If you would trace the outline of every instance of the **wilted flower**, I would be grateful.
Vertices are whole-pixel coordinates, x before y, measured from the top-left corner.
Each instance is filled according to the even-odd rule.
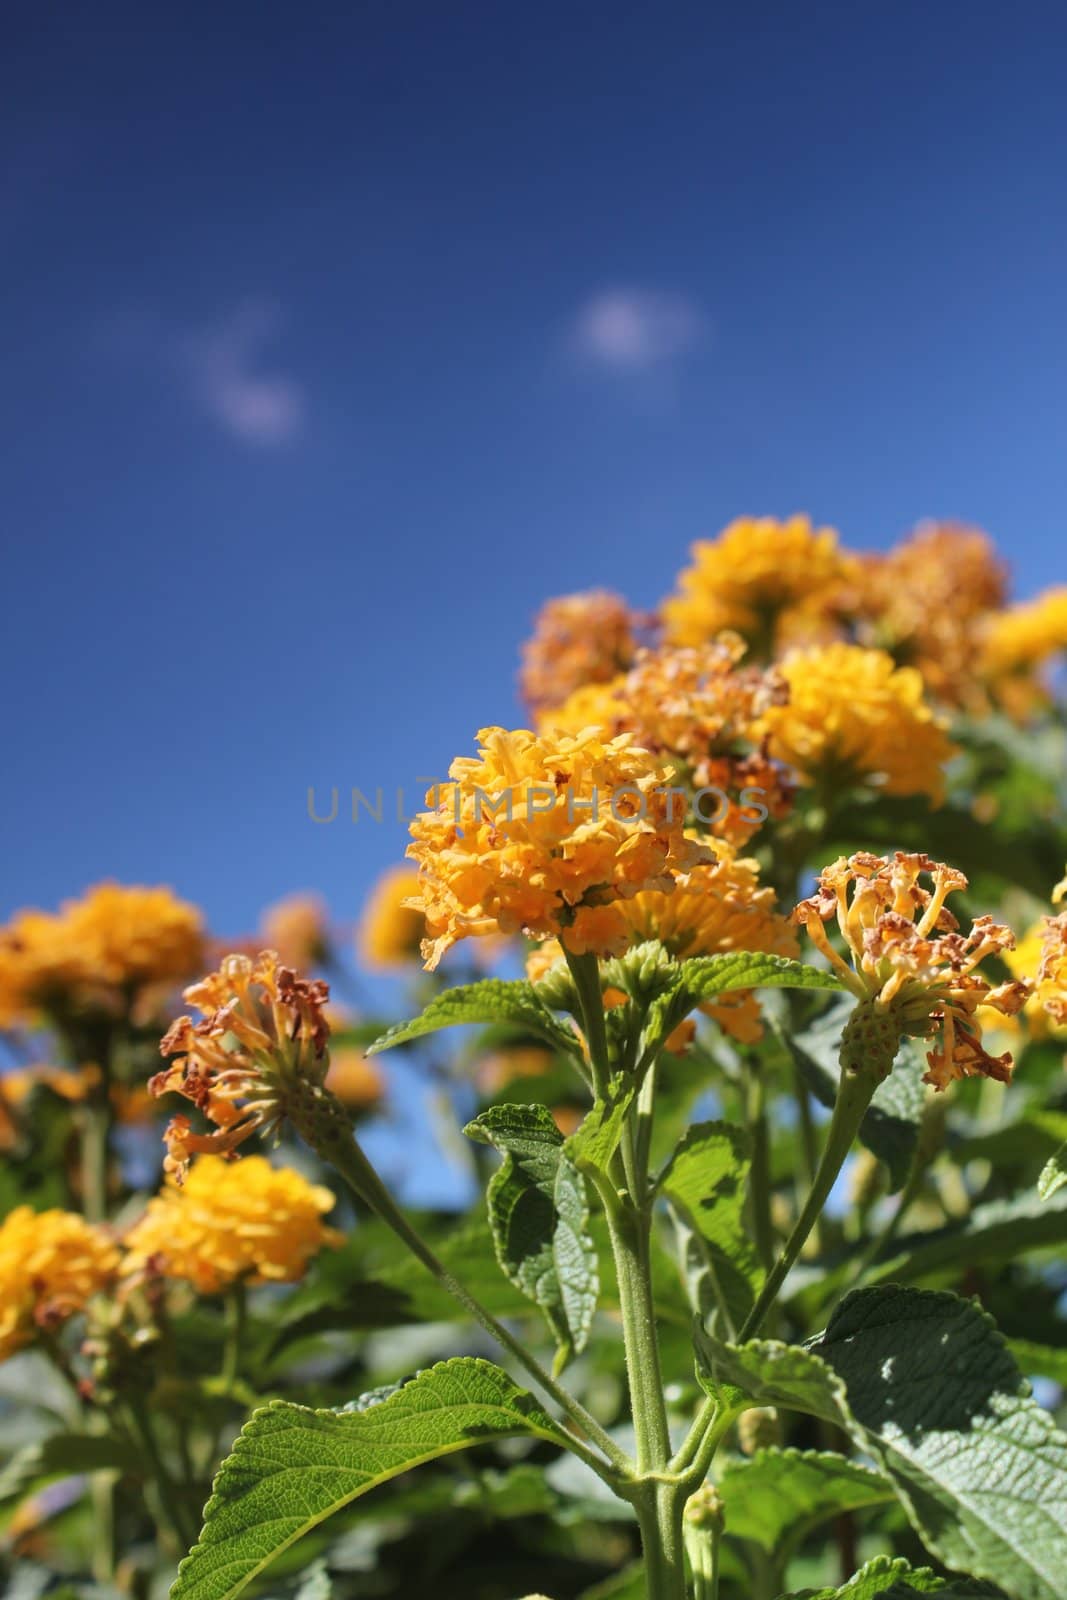
[[[119,1253],[113,1241],[103,1229],[90,1224],[77,1214],[58,1209],[36,1213],[26,1205],[12,1210],[0,1226],[0,1360],[5,1360],[34,1339],[38,1329],[53,1330],[77,1312],[84,1310],[91,1297],[108,1286],[119,1265]]]
[[[365,902],[357,933],[357,944],[362,961],[368,968],[382,970],[406,967],[419,960],[422,941],[426,934],[425,917],[409,903],[419,890],[418,874],[414,869],[401,865],[389,869],[378,878]]]
[[[329,921],[326,907],[321,897],[313,894],[293,894],[282,899],[267,908],[262,918],[263,946],[277,951],[281,961],[294,968],[305,970],[321,965],[328,955],[330,947]]]
[[[162,1055],[177,1058],[150,1081],[153,1095],[175,1092],[190,1100],[216,1127],[212,1133],[196,1133],[185,1116],[174,1117],[166,1132],[166,1169],[182,1177],[193,1154],[230,1152],[259,1128],[271,1131],[325,1079],[329,1062],[326,1046],[329,1032],[323,1009],[330,993],[325,982],[304,980],[278,962],[275,952],[265,951],[254,960],[240,954],[226,957],[218,970],[184,991],[183,998],[203,1014],[200,1022],[183,1015],[174,1022],[160,1045]]]
[[[171,1179],[126,1237],[128,1270],[148,1269],[190,1282],[202,1294],[216,1293],[239,1281],[251,1284],[294,1281],[303,1275],[311,1259],[324,1247],[340,1244],[342,1235],[324,1225],[323,1218],[336,1204],[330,1189],[310,1183],[295,1170],[275,1167],[263,1157],[250,1156],[237,1165],[219,1156],[200,1156],[181,1186]]]
[[[103,883],[89,890],[82,899],[65,902],[56,914],[33,910],[19,912],[0,933],[0,1025],[33,1023],[43,1016],[62,1018],[92,1010],[115,1011],[129,1004],[141,986],[184,979],[197,969],[203,952],[202,917],[194,907],[176,898],[169,889]]]
[[[864,853],[839,859],[820,874],[817,893],[797,905],[793,915],[861,1004],[846,1030],[843,1060],[851,1066],[889,1072],[901,1035],[934,1040],[924,1080],[941,1090],[953,1079],[979,1075],[1007,1082],[1012,1071],[1010,1052],[994,1058],[983,1047],[977,1010],[988,1007],[1009,1016],[1017,1014],[1027,999],[1030,985],[1019,979],[993,985],[976,970],[983,959],[1009,951],[1015,943],[1011,931],[988,916],[975,918],[969,935],[960,935],[958,922],[944,904],[948,893],[968,887],[965,875],[922,854],[896,853],[891,859]],[[851,956],[851,966],[833,948],[822,924],[835,917]],[[919,882],[923,875],[932,881],[930,890]]]
[[[522,647],[523,663],[520,675],[520,695],[534,714],[563,703],[574,690],[585,685],[607,682],[631,664],[636,648],[635,631],[638,621],[622,598],[607,591],[596,590],[558,597],[547,602],[536,617],[534,636]]]
[[[943,767],[956,751],[945,731],[946,725],[924,700],[922,676],[913,668],[897,668],[889,655],[882,651],[836,642],[828,646],[790,653],[780,666],[788,688],[788,700],[767,710],[759,724],[772,755],[790,765],[804,783],[817,783],[825,790],[863,784],[897,796],[924,794],[939,803],[946,787]]]
[[[479,732],[479,757],[455,759],[447,782],[427,796],[433,807],[414,818],[408,854],[420,865],[417,905],[426,915],[428,937],[422,949],[430,968],[455,941],[477,935],[523,932],[534,938],[559,936],[572,953],[606,953],[625,947],[627,933],[619,903],[647,888],[670,889],[676,875],[711,853],[685,837],[682,796],[668,792],[673,773],[624,734],[606,741],[593,728],[571,737],[489,728]]]
[[[796,515],[783,522],[770,518],[741,518],[730,524],[715,540],[699,541],[692,546],[693,563],[678,576],[678,592],[661,606],[667,641],[681,645],[700,645],[727,628],[740,634],[759,656],[773,656],[784,644],[824,638],[832,627],[834,608],[843,585],[855,572],[855,559],[840,549],[836,532],[828,527],[814,528],[808,516]]]
[[[976,639],[987,618],[1005,602],[1008,577],[989,537],[979,530],[952,523],[925,522],[886,554],[865,555],[853,592],[858,631],[865,641],[888,651],[897,663],[917,667],[932,698],[950,706],[975,705]]]
[[[1040,959],[1037,971],[1035,998],[1057,1027],[1067,1026],[1067,911],[1046,919],[1042,936]]]

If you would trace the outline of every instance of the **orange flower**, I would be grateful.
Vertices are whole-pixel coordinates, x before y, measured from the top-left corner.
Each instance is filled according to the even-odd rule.
[[[0,1226],[0,1362],[33,1340],[39,1328],[52,1329],[86,1307],[90,1299],[109,1285],[120,1263],[117,1248],[105,1230],[90,1224],[77,1214],[57,1209],[36,1213],[24,1205],[11,1211]]]
[[[591,729],[571,737],[489,728],[480,731],[478,758],[454,760],[448,781],[427,798],[436,807],[415,817],[408,854],[419,864],[419,897],[412,903],[426,915],[428,936],[423,949],[429,968],[459,939],[497,933],[560,938],[572,953],[608,953],[626,946],[627,932],[618,905],[646,888],[670,890],[676,876],[711,853],[685,837],[683,796],[669,791],[673,774],[625,735],[606,741]]]
[[[381,1099],[385,1089],[378,1065],[366,1057],[361,1050],[348,1046],[342,1046],[331,1051],[330,1066],[325,1080],[327,1086],[345,1106],[353,1110],[364,1110],[376,1105]]]
[[[1024,1006],[1031,986],[1021,979],[993,985],[976,970],[983,958],[1013,949],[1014,934],[988,916],[977,917],[965,938],[945,904],[948,893],[968,887],[965,875],[922,854],[896,853],[891,859],[864,853],[839,859],[820,874],[817,893],[797,905],[793,919],[806,927],[809,937],[864,1006],[858,1045],[876,1052],[884,1048],[890,1065],[901,1034],[933,1040],[925,1081],[942,1090],[952,1079],[980,1075],[1007,1082],[1011,1074],[1011,1053],[994,1058],[983,1048],[977,1011],[986,1007],[1012,1017]],[[834,917],[852,957],[850,966],[832,947],[822,924]],[[924,876],[932,881],[929,890],[919,881]]]
[[[293,894],[282,899],[267,908],[262,920],[263,945],[278,952],[280,958],[286,965],[304,970],[320,966],[328,954],[330,942],[328,913],[321,896],[310,894]]]
[[[357,934],[358,949],[364,965],[373,970],[386,970],[406,967],[419,960],[422,941],[426,935],[425,919],[420,911],[412,908],[411,901],[419,892],[418,875],[414,869],[402,865],[391,868],[379,877],[365,903]]]
[[[534,635],[523,647],[523,664],[520,676],[520,690],[523,700],[536,714],[563,703],[574,690],[582,686],[607,682],[631,663],[636,649],[635,632],[638,620],[619,596],[599,590],[558,597],[546,603],[536,618]]]

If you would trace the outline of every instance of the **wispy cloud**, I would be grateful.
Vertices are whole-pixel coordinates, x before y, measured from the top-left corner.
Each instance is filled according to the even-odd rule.
[[[246,302],[215,327],[181,337],[177,345],[177,356],[200,406],[224,431],[250,445],[271,447],[289,443],[303,430],[306,414],[306,396],[303,388],[293,376],[265,367],[262,352],[281,329],[280,309],[272,302]]]
[[[597,292],[580,309],[573,322],[570,342],[573,353],[585,363],[615,374],[649,374],[668,369],[703,343],[709,332],[708,320],[700,305],[685,295],[632,288],[618,287]]]
[[[270,346],[284,330],[284,319],[276,301],[249,298],[210,323],[184,327],[143,309],[123,313],[96,330],[95,346],[99,353],[140,367],[178,387],[194,407],[226,435],[254,448],[279,448],[297,439],[307,423],[307,397],[303,384],[270,355]]]

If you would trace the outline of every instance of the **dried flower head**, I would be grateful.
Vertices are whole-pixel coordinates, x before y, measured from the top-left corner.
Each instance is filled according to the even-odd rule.
[[[203,923],[198,911],[163,887],[151,888],[104,883],[90,889],[82,899],[65,902],[56,914],[31,909],[17,914],[0,933],[0,1025],[34,1023],[43,1015],[53,1019],[94,1010],[117,1012],[127,1007],[142,986],[183,980],[198,968],[203,955]]]
[[[52,1331],[74,1314],[84,1310],[91,1298],[109,1285],[119,1266],[119,1252],[108,1234],[76,1214],[58,1209],[37,1213],[22,1205],[9,1213],[0,1226],[0,1360],[5,1360],[34,1339],[40,1329]]]
[[[1007,574],[989,537],[979,530],[952,523],[925,522],[886,554],[865,556],[854,589],[853,609],[860,635],[867,642],[887,650],[898,664],[917,667],[933,699],[951,706],[975,705],[976,635],[992,612],[1003,605],[1007,590]]]
[[[275,1167],[263,1157],[250,1156],[237,1165],[216,1156],[199,1157],[182,1186],[170,1180],[127,1235],[126,1269],[135,1271],[147,1269],[190,1282],[202,1294],[216,1293],[239,1281],[252,1284],[296,1281],[320,1249],[341,1243],[341,1235],[323,1224],[335,1201],[330,1189],[310,1183],[295,1170]]]
[[[944,766],[956,751],[945,732],[946,724],[925,701],[921,675],[912,668],[898,668],[886,652],[839,642],[787,655],[780,667],[789,692],[786,702],[769,707],[758,724],[771,755],[788,764],[805,784],[817,783],[827,791],[861,784],[897,796],[924,794],[939,804],[945,792]]]
[[[795,515],[783,522],[770,518],[741,518],[730,524],[714,541],[699,541],[692,546],[693,563],[678,576],[678,592],[661,606],[667,641],[682,645],[700,645],[726,629],[737,631],[759,656],[771,657],[786,644],[824,638],[831,629],[838,597],[855,572],[855,558],[839,549],[837,533],[829,527],[814,528],[808,516]]]
[[[1056,1027],[1067,1027],[1067,911],[1045,919],[1036,981],[1035,998]]]
[[[218,970],[185,990],[183,998],[203,1014],[199,1022],[184,1014],[173,1023],[160,1045],[162,1055],[176,1058],[150,1081],[155,1096],[174,1091],[187,1099],[216,1127],[211,1133],[196,1133],[185,1115],[173,1118],[166,1132],[166,1169],[181,1178],[193,1153],[229,1153],[259,1128],[270,1132],[325,1079],[329,1062],[326,1046],[329,1032],[323,1009],[330,990],[325,982],[304,980],[278,962],[277,954],[266,950],[254,960],[241,954],[226,957]]]
[[[992,984],[976,969],[985,958],[1012,950],[1015,940],[1011,931],[988,916],[976,917],[966,937],[945,904],[948,893],[967,888],[964,874],[921,854],[897,853],[889,858],[863,853],[839,859],[820,874],[817,892],[796,907],[793,916],[863,1005],[858,1028],[845,1045],[872,1054],[872,1062],[852,1062],[889,1071],[901,1035],[932,1039],[925,1081],[942,1090],[954,1079],[978,1075],[1007,1082],[1011,1073],[1011,1054],[992,1057],[983,1047],[977,1011],[985,1007],[1012,1017],[1024,1006],[1030,986],[1021,979]],[[835,917],[851,957],[851,966],[833,948],[823,925]]]
[[[535,714],[562,703],[580,686],[606,682],[630,665],[636,649],[636,632],[639,622],[621,597],[606,591],[596,590],[554,598],[546,603],[537,616],[533,636],[523,645],[520,690],[523,700]]]
[[[410,966],[420,959],[421,944],[426,935],[425,918],[410,902],[419,889],[417,872],[412,868],[401,865],[389,869],[378,878],[365,903],[357,932],[357,945],[362,962],[371,970],[388,970]]]
[[[427,796],[432,808],[414,818],[408,853],[419,865],[419,895],[413,902],[426,916],[427,938],[422,950],[431,969],[454,942],[473,935],[525,933],[533,938],[559,937],[571,952],[606,954],[626,946],[627,931],[619,903],[650,887],[670,890],[676,876],[712,853],[684,836],[684,797],[670,791],[673,773],[624,734],[607,741],[593,728],[571,737],[489,728],[480,731],[478,758],[456,758],[450,770],[451,780]]]

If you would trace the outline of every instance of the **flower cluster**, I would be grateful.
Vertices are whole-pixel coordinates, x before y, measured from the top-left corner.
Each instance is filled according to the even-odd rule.
[[[0,1362],[33,1340],[39,1330],[53,1331],[73,1315],[84,1310],[93,1296],[109,1287],[119,1267],[119,1251],[109,1235],[77,1214],[58,1209],[36,1213],[24,1205],[11,1211],[0,1226]]]
[[[1025,1005],[1030,986],[1018,978],[994,985],[977,970],[982,960],[1012,949],[1015,935],[988,916],[976,917],[966,937],[944,902],[950,892],[967,888],[967,878],[960,872],[921,854],[897,853],[890,858],[864,853],[837,860],[819,875],[817,892],[796,907],[793,916],[861,1003],[852,1037],[846,1037],[844,1059],[859,1067],[889,1071],[901,1035],[932,1039],[925,1081],[943,1090],[951,1080],[979,1075],[1007,1082],[1011,1072],[1011,1054],[994,1057],[984,1049],[977,1012],[985,1007],[1012,1017]],[[851,965],[833,948],[823,925],[834,917],[851,957]],[[866,1062],[852,1057],[867,1050],[872,1058]]]
[[[625,946],[628,931],[619,905],[645,889],[671,890],[675,877],[712,853],[685,836],[682,796],[670,792],[673,773],[625,734],[606,740],[593,728],[572,736],[488,728],[478,733],[479,757],[454,760],[449,781],[427,796],[433,807],[413,819],[408,853],[419,865],[419,895],[411,902],[426,916],[427,934],[423,952],[431,969],[452,944],[466,937],[497,933],[559,938],[572,953],[612,954]]]
[[[558,597],[547,602],[536,618],[534,635],[524,644],[520,684],[521,697],[535,715],[563,703],[577,687],[609,681],[632,662],[635,652],[638,620],[619,596],[599,590]]]
[[[793,792],[782,765],[768,756],[756,731],[763,713],[786,698],[785,682],[777,672],[740,664],[747,648],[738,634],[725,633],[705,645],[641,649],[631,670],[608,685],[578,688],[557,712],[547,712],[541,726],[576,732],[593,725],[612,735],[629,731],[638,744],[666,760],[689,790],[716,796],[716,804],[702,816],[714,834],[738,846],[747,843],[768,815],[778,820],[789,810]],[[745,802],[746,793],[758,797],[758,806]]]
[[[950,523],[924,523],[886,554],[865,555],[855,593],[854,615],[861,640],[887,650],[897,663],[916,667],[932,697],[948,706],[975,706],[976,636],[989,616],[1004,604],[1007,585],[1005,569],[997,557],[991,539],[979,530]]]
[[[204,1155],[196,1161],[182,1186],[171,1180],[126,1236],[126,1269],[147,1270],[190,1282],[201,1294],[214,1294],[236,1283],[292,1282],[302,1276],[309,1262],[322,1248],[339,1244],[342,1236],[324,1225],[323,1218],[334,1208],[334,1197],[329,1189],[310,1183],[294,1170],[274,1167],[262,1156],[248,1156],[238,1165],[218,1156]]]
[[[254,959],[241,955],[226,956],[219,969],[184,991],[183,998],[203,1014],[199,1022],[184,1014],[173,1023],[160,1045],[162,1055],[176,1058],[150,1081],[154,1095],[174,1092],[189,1100],[216,1128],[210,1133],[196,1133],[185,1115],[174,1116],[168,1128],[166,1169],[181,1179],[193,1154],[231,1152],[257,1129],[275,1130],[292,1108],[293,1099],[324,1082],[329,1063],[326,1046],[329,1032],[323,1009],[330,993],[325,982],[303,980],[291,969],[280,965],[276,953],[267,950]]]
[[[267,908],[262,920],[262,946],[277,951],[280,960],[290,967],[307,970],[321,965],[330,952],[329,922],[326,907],[320,896],[308,894],[293,894]]]
[[[992,617],[984,632],[978,668],[994,699],[1013,716],[1023,718],[1048,698],[1047,685],[1042,681],[1041,670],[1051,658],[1067,650],[1067,585],[1047,590],[1032,601],[1008,608]]]
[[[841,550],[836,532],[828,527],[815,528],[808,517],[796,515],[783,522],[770,518],[742,518],[733,522],[714,540],[697,541],[692,548],[693,563],[678,576],[678,592],[661,607],[667,641],[677,644],[699,646],[723,630],[736,630],[759,656],[770,656],[786,645],[825,638],[846,586],[857,573],[856,560]]]
[[[83,898],[66,902],[56,914],[31,909],[17,914],[0,933],[0,1025],[34,1024],[42,1015],[63,1018],[89,1010],[116,1011],[146,986],[181,981],[197,970],[203,954],[203,929],[199,912],[163,887],[151,888],[104,883],[89,890]]]
[[[788,697],[767,709],[758,725],[771,755],[788,764],[806,784],[818,784],[825,792],[862,783],[897,796],[924,794],[939,803],[945,791],[944,766],[954,753],[944,722],[925,702],[921,675],[913,668],[896,667],[891,657],[883,651],[838,642],[788,654],[780,665]]]
[[[389,869],[379,878],[366,902],[357,933],[358,946],[364,964],[371,970],[386,970],[405,967],[418,960],[422,942],[426,935],[425,918],[409,903],[418,894],[418,875],[413,868],[400,866]]]

